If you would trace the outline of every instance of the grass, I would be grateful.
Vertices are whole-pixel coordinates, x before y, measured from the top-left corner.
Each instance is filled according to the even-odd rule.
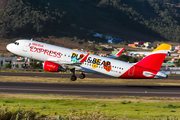
[[[13,115],[19,114],[18,111],[19,109],[22,110],[21,113],[25,113],[24,115],[31,113],[36,114],[41,117],[45,117],[47,119],[57,118],[66,120],[67,119],[90,119],[94,120],[102,118],[106,119],[166,119],[170,119],[174,120],[176,119],[180,119],[180,98],[153,97],[136,97],[118,96],[114,97],[96,96],[73,96],[51,95],[35,95],[13,94],[0,94],[0,111],[7,109],[11,113],[15,113]],[[78,79],[77,81],[73,82],[69,80],[69,76],[61,76],[60,78],[42,77],[36,77],[38,76],[33,77],[13,76],[0,76],[0,81],[13,82],[34,82],[57,83],[73,83],[86,84],[84,83],[91,84],[109,84],[144,85],[180,85],[180,80],[152,79],[115,79],[95,78],[87,78],[82,80]]]
[[[117,119],[121,118],[126,119],[163,119],[168,117],[169,118],[180,118],[180,114],[178,114],[180,111],[180,98],[165,98],[161,99],[157,98],[158,100],[150,99],[153,97],[125,97],[127,96],[112,98],[106,97],[84,96],[72,96],[50,95],[34,95],[12,94],[0,94],[1,97],[0,102],[1,109],[7,109],[7,108],[13,111],[15,111],[19,109],[19,108],[23,110],[28,110],[26,111],[33,109],[33,113],[38,113],[38,116],[55,116],[57,119],[57,116],[64,116],[85,117],[89,116],[89,117],[93,115],[99,118],[101,116],[102,118]]]
[[[70,80],[69,76],[53,77],[41,77],[35,76],[31,77],[25,76],[0,76],[0,81],[9,82],[32,82],[49,83],[69,83],[86,84],[111,84],[128,85],[170,85],[179,86],[180,84],[180,80],[176,80],[162,79],[129,79],[124,79],[108,78],[110,79],[102,78],[86,78],[82,80],[83,79],[77,79],[77,81],[70,81]]]

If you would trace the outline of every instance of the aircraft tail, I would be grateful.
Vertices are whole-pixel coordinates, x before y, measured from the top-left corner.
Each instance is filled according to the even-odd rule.
[[[153,51],[147,56],[143,59],[137,63],[135,64],[138,66],[139,66],[150,69],[154,70],[159,71],[160,68],[167,54],[167,53],[169,50],[171,46],[171,45],[163,43],[164,44],[162,44]]]

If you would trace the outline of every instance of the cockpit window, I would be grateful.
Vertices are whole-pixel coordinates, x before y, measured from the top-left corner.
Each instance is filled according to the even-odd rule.
[[[20,45],[18,44],[20,43],[15,41],[14,44],[16,45]]]

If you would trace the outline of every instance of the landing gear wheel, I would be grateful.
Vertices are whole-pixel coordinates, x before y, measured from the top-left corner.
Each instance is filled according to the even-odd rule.
[[[74,75],[71,76],[71,81],[76,81],[77,79],[78,78]]]
[[[85,74],[80,74],[79,77],[80,79],[84,79],[85,78]]]

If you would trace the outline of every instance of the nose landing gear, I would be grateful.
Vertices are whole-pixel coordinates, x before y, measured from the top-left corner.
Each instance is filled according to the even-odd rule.
[[[70,81],[76,81],[77,79],[77,77],[75,75],[75,67],[74,69],[70,69],[70,70],[73,74],[70,79],[72,80]]]
[[[74,75],[71,76],[71,81],[76,81],[77,79],[78,78]]]

